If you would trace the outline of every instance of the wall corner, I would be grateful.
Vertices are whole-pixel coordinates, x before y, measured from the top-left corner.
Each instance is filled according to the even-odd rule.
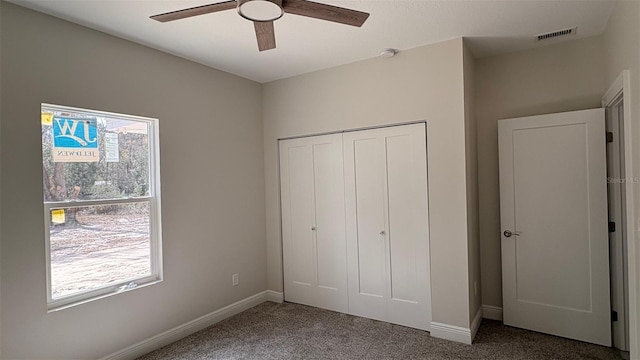
[[[481,307],[480,262],[479,227],[478,172],[477,123],[475,111],[475,59],[468,45],[468,40],[463,39],[463,72],[464,106],[465,152],[466,187],[467,224],[468,287],[469,307],[469,320],[472,325],[476,316]]]

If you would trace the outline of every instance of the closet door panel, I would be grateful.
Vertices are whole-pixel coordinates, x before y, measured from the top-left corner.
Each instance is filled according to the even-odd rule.
[[[345,231],[344,214],[344,187],[342,141],[342,134],[330,135],[280,141],[281,199],[285,300],[298,303],[344,312],[348,311]]]
[[[347,260],[349,271],[349,313],[413,327],[428,330],[431,322],[430,303],[430,285],[426,158],[426,133],[424,123],[344,133],[346,214],[347,218]]]
[[[386,135],[386,149],[389,239],[390,248],[391,294],[389,305],[389,321],[400,324],[430,331],[431,314],[430,309],[430,285],[428,215],[426,156],[426,136],[424,124],[417,124],[390,129],[390,133]]]
[[[301,285],[312,286],[317,285],[317,276],[315,262],[315,243],[314,235],[311,229],[314,225],[314,206],[313,171],[313,160],[308,146],[288,148],[289,188],[288,194],[289,200],[288,205],[290,209],[290,229],[291,239],[296,239],[291,244],[291,257],[292,261],[291,276],[292,281]]]
[[[346,292],[346,254],[344,208],[343,158],[341,146],[337,146],[333,143],[313,144],[314,170],[315,184],[317,259],[318,286],[335,291],[341,290]]]
[[[379,138],[357,140],[353,143],[355,156],[354,157],[355,189],[357,220],[356,228],[357,234],[358,290],[360,294],[381,297],[386,296],[387,285],[386,272],[387,263],[386,246],[383,233],[384,229],[384,204],[383,163],[381,159]]]
[[[418,302],[418,273],[419,269],[418,262],[419,254],[416,253],[415,242],[416,226],[413,206],[406,206],[412,203],[415,196],[415,191],[411,177],[406,175],[413,172],[412,167],[412,161],[405,161],[412,158],[412,150],[411,137],[407,135],[391,136],[386,139],[387,154],[387,173],[389,213],[389,233],[391,273],[391,298],[398,300],[414,303]]]
[[[381,139],[367,131],[358,131],[343,134],[345,158],[344,163],[347,242],[347,252],[349,300],[349,313],[351,314],[385,321],[387,317],[386,304],[388,293],[387,247],[384,236],[379,233],[384,230],[384,177],[383,173],[384,165]]]

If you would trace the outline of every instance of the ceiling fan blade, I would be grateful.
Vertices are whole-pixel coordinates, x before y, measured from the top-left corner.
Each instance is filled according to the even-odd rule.
[[[273,21],[265,22],[260,22],[254,21],[254,25],[259,49],[259,51],[263,51],[272,49],[276,48],[276,44],[275,37]]]
[[[211,4],[180,10],[170,12],[156,15],[149,17],[152,19],[156,20],[160,22],[165,22],[191,17],[236,8],[237,4],[236,0],[231,0],[223,2]]]
[[[362,26],[369,16],[369,14],[363,12],[314,2],[305,0],[283,0],[283,8],[285,12],[298,15],[335,22],[358,27]]]

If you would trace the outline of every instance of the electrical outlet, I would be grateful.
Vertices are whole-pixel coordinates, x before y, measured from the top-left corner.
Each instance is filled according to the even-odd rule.
[[[232,285],[234,286],[238,286],[239,284],[239,276],[237,273],[232,275]]]

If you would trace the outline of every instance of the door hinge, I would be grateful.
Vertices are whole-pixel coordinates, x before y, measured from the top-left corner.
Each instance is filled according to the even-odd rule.
[[[611,132],[606,132],[606,142],[609,143],[613,142],[614,138],[613,133]]]
[[[616,230],[616,226],[615,222],[608,222],[608,231],[611,232],[615,232]]]
[[[613,322],[617,322],[618,320],[618,315],[617,311],[612,311],[611,314],[611,319]]]

